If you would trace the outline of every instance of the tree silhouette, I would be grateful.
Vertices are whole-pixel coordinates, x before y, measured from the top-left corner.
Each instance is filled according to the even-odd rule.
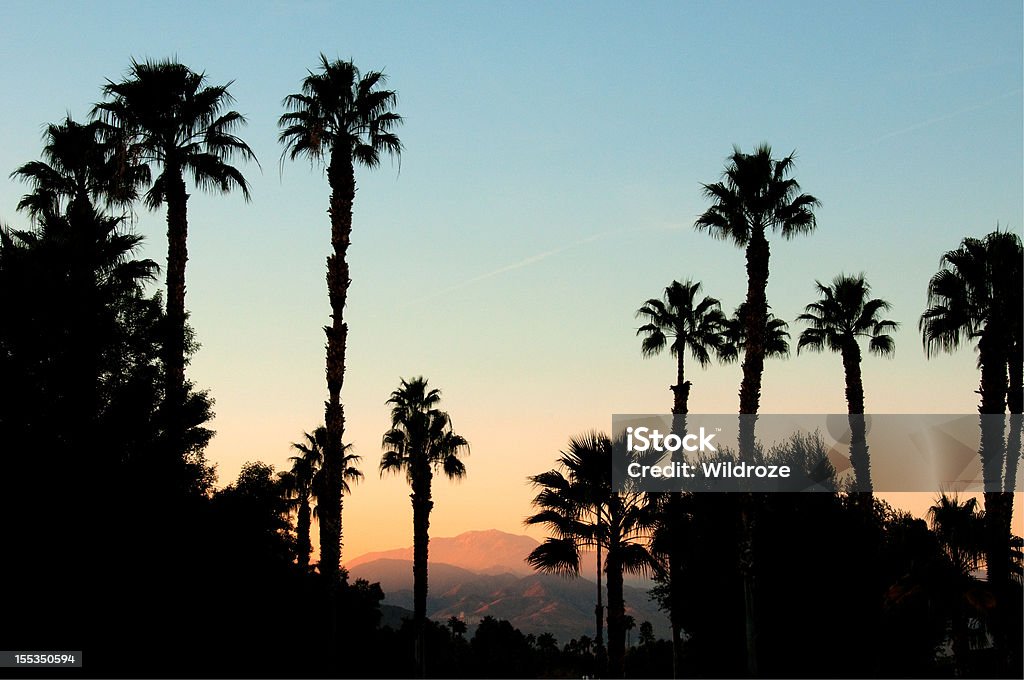
[[[72,220],[88,218],[89,209],[96,203],[103,202],[109,205],[124,205],[135,198],[135,188],[141,181],[145,171],[141,166],[116,163],[113,145],[104,139],[103,126],[100,122],[78,123],[69,116],[59,124],[48,124],[44,137],[43,160],[25,163],[10,175],[30,184],[33,189],[18,202],[18,209],[27,211],[35,222],[46,216],[55,216],[67,213]]]
[[[938,351],[954,352],[962,343],[976,341],[977,361],[981,373],[979,410],[981,434],[980,451],[983,469],[986,536],[986,569],[1001,604],[1001,616],[997,617],[996,636],[999,647],[1013,654],[1008,635],[1008,620],[1019,615],[1019,597],[1010,591],[1010,520],[1012,516],[1013,494],[1005,490],[1006,451],[1003,417],[1006,407],[1009,388],[1007,367],[1020,359],[1010,356],[1024,311],[1021,307],[1022,261],[1024,254],[1020,236],[996,230],[982,238],[964,238],[956,250],[947,251],[940,260],[941,268],[928,283],[928,308],[921,316],[919,325],[927,357]],[[1018,665],[1019,659],[1013,658],[1008,663]]]
[[[205,75],[173,60],[133,62],[125,79],[119,82],[107,81],[103,91],[108,100],[94,105],[92,116],[102,122],[102,131],[114,148],[114,164],[124,170],[118,180],[129,187],[148,185],[144,202],[152,210],[167,205],[168,248],[166,274],[168,331],[165,343],[165,416],[171,457],[185,448],[184,413],[187,389],[185,378],[186,352],[186,308],[185,303],[188,223],[186,175],[190,175],[197,188],[225,193],[237,188],[249,200],[249,185],[240,171],[229,162],[235,157],[256,161],[252,149],[233,132],[246,121],[238,111],[227,110],[233,100],[227,89],[231,84],[207,87]],[[152,165],[160,168],[154,179]]]
[[[650,321],[638,329],[637,335],[644,335],[642,350],[645,357],[654,356],[668,347],[677,364],[677,382],[670,388],[673,393],[673,433],[684,437],[691,383],[685,379],[685,357],[688,350],[693,359],[704,369],[710,364],[712,352],[721,353],[727,344],[724,334],[727,322],[717,299],[708,296],[698,300],[702,287],[701,283],[688,280],[682,283],[674,281],[664,290],[663,300],[649,299],[638,311],[636,316]],[[671,604],[669,613],[672,624],[673,657],[674,667],[678,674],[681,654],[681,630],[677,620],[681,605],[683,583],[678,567],[682,560],[683,543],[677,537],[681,531],[675,524],[680,515],[678,494],[670,494],[660,501],[666,504],[665,519],[662,528],[668,532],[669,587]],[[674,451],[673,460],[680,461],[683,453]]]
[[[734,311],[733,316],[727,318],[724,325],[723,336],[724,341],[719,351],[719,359],[725,363],[731,363],[738,360],[740,356],[744,351],[747,336],[745,321],[745,303],[741,303]],[[776,317],[769,310],[767,317],[765,332],[765,358],[787,358],[790,351],[788,325],[785,321]]]
[[[326,373],[329,397],[325,409],[325,422],[328,433],[324,464],[323,509],[320,524],[320,571],[330,581],[337,580],[341,560],[341,531],[343,454],[341,449],[345,428],[344,410],[340,398],[344,377],[348,328],[344,316],[350,278],[347,254],[352,232],[352,208],[356,191],[355,168],[357,164],[372,169],[379,165],[382,152],[397,157],[401,151],[401,143],[393,131],[403,120],[393,110],[398,98],[394,91],[379,89],[387,80],[382,73],[374,71],[364,74],[350,61],[330,61],[321,53],[319,70],[303,79],[301,93],[288,95],[283,102],[288,112],[279,117],[279,140],[285,147],[282,156],[294,160],[302,155],[314,163],[326,160],[328,181],[331,191],[330,204],[332,254],[327,257],[327,280],[332,322],[324,328],[327,338]]]
[[[820,204],[814,196],[800,193],[800,185],[790,177],[794,163],[794,153],[777,160],[772,158],[772,148],[763,143],[751,154],[744,154],[735,146],[721,182],[703,185],[705,197],[715,202],[695,223],[695,228],[708,231],[714,237],[731,240],[746,251],[747,293],[743,309],[745,332],[743,372],[739,395],[739,411],[741,415],[756,416],[759,407],[764,361],[767,353],[766,336],[768,320],[767,288],[770,250],[766,232],[777,229],[785,239],[812,231],[817,227],[813,209]],[[744,586],[747,605],[747,644],[748,672],[757,675],[756,622],[750,541],[752,516],[749,508],[744,508],[742,517],[746,528],[744,541]],[[756,419],[740,417],[738,438],[741,458],[752,455],[755,443],[754,430]]]
[[[304,433],[302,442],[290,445],[301,455],[289,457],[292,464],[291,470],[281,473],[286,497],[297,513],[296,523],[297,543],[297,560],[300,567],[307,569],[312,548],[311,539],[311,518],[319,518],[319,500],[323,483],[323,460],[327,434],[325,426],[318,426],[313,433]],[[362,458],[351,453],[352,444],[342,445],[343,459],[342,489],[344,496],[351,492],[350,484],[362,480],[363,474],[355,466]]]
[[[618,493],[612,490],[612,440],[604,433],[588,432],[571,438],[568,449],[562,452],[558,460],[560,467],[529,478],[540,490],[532,503],[539,511],[525,519],[527,525],[544,525],[553,535],[529,554],[526,561],[536,570],[572,577],[579,577],[583,548],[594,547],[598,555],[598,575],[601,571],[600,548],[605,549],[604,572],[607,577],[608,605],[608,672],[611,677],[622,677],[625,651],[625,619],[623,573],[649,573],[658,567],[647,546],[654,519],[644,495],[636,492]]]
[[[898,328],[897,322],[882,319],[881,314],[890,309],[890,304],[884,300],[870,297],[870,287],[863,275],[852,276],[840,274],[829,286],[815,281],[821,299],[809,304],[797,319],[809,325],[800,335],[797,347],[798,354],[803,347],[813,351],[829,350],[841,354],[844,368],[848,409],[851,431],[851,460],[856,476],[856,490],[863,494],[870,494],[872,490],[869,450],[866,441],[866,428],[864,418],[864,393],[860,365],[861,361],[860,338],[869,338],[868,347],[870,353],[888,357],[894,353],[895,343],[890,333]],[[864,507],[870,509],[871,503],[869,495]]]
[[[794,154],[778,160],[772,158],[772,148],[764,143],[751,154],[744,154],[735,146],[721,182],[703,185],[704,195],[715,203],[694,223],[697,229],[706,231],[716,238],[731,240],[746,251],[748,286],[743,310],[745,331],[743,377],[740,392],[740,414],[754,414],[758,412],[764,359],[766,355],[766,333],[768,314],[766,290],[769,273],[769,247],[767,232],[775,229],[785,238],[812,232],[816,226],[813,210],[820,203],[813,196],[800,193],[800,185],[790,177],[794,163]],[[740,439],[753,445],[752,419],[750,432]]]
[[[380,464],[380,472],[404,473],[412,489],[412,498],[414,533],[414,621],[416,629],[416,671],[419,677],[425,677],[426,666],[423,634],[426,620],[426,602],[428,587],[428,574],[429,516],[433,507],[432,494],[432,483],[434,472],[442,473],[450,479],[462,479],[466,473],[465,463],[459,458],[469,453],[469,444],[462,436],[453,432],[449,415],[437,408],[441,398],[440,390],[429,388],[427,380],[421,376],[408,380],[402,379],[399,388],[392,392],[387,402],[391,407],[391,428],[383,436],[382,446],[384,451]]]
[[[707,367],[711,360],[711,352],[719,350],[723,344],[722,332],[726,321],[718,300],[707,296],[698,300],[702,287],[701,283],[687,280],[682,283],[674,281],[664,289],[663,300],[650,299],[637,311],[636,316],[649,321],[637,330],[637,335],[644,335],[642,350],[645,357],[655,356],[667,347],[677,363],[677,383],[670,388],[674,395],[672,414],[686,415],[690,383],[685,378],[685,356],[688,350],[693,359],[702,367]]]

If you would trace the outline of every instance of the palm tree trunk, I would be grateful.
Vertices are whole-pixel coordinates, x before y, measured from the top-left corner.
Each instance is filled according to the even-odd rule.
[[[341,489],[343,457],[342,445],[345,421],[340,395],[344,379],[347,330],[343,315],[350,279],[346,256],[350,242],[352,223],[352,208],[355,191],[355,176],[349,149],[337,148],[332,151],[328,174],[331,191],[330,205],[332,254],[327,258],[327,282],[331,310],[332,324],[324,328],[327,338],[326,375],[329,397],[325,410],[325,423],[327,434],[324,450],[324,497],[320,503],[320,571],[330,585],[336,581],[339,573],[341,546]]]
[[[669,494],[666,510],[668,519],[666,524],[669,534],[669,611],[672,641],[673,678],[679,677],[681,670],[682,646],[681,623],[685,589],[683,577],[684,544],[682,534],[683,510],[681,492]],[[685,435],[687,426],[688,398],[690,383],[684,380],[684,359],[681,353],[678,358],[677,387],[682,385],[684,389],[673,388],[675,396],[673,408],[673,421],[672,432],[681,437]],[[673,458],[680,462],[683,457],[682,451],[673,452]]]
[[[612,678],[624,678],[625,630],[625,622],[623,576],[623,570],[615,550],[609,547],[607,564],[608,612],[608,657],[609,663],[608,676]]]
[[[413,564],[414,586],[415,668],[416,678],[426,678],[425,642],[426,607],[428,588],[428,565],[429,517],[433,504],[431,497],[429,478],[424,483],[418,484],[421,488],[411,494],[413,509],[414,535],[414,554]]]
[[[741,414],[754,415],[758,414],[764,364],[767,323],[767,309],[766,290],[769,273],[770,248],[763,232],[755,230],[750,239],[746,251],[748,286],[744,315],[744,322],[746,335],[742,368],[743,374],[739,396]],[[740,451],[741,457],[753,451],[754,430],[755,418],[741,419],[740,428]]]
[[[1019,600],[1011,605],[1009,582],[1010,538],[1006,516],[1013,508],[1007,508],[1002,487],[1002,477],[1005,456],[1004,419],[1007,391],[1007,349],[1003,343],[1005,337],[991,320],[978,343],[981,383],[980,387],[981,401],[979,408],[981,432],[980,453],[984,483],[985,531],[985,546],[987,579],[997,598],[997,607],[994,617],[994,635],[996,648],[1006,654],[1012,644],[1007,638],[1007,611],[1011,606],[1019,610]]]
[[[1010,415],[1009,433],[1007,437],[1006,458],[1006,471],[1004,477],[1004,491],[1010,494],[1009,499],[1009,515],[1003,519],[1007,522],[1006,531],[1010,531],[1009,523],[1012,518],[1013,500],[1013,494],[1016,490],[1016,479],[1021,453],[1022,417],[1024,408],[1024,351],[1018,338],[1010,350],[1008,360],[1008,373],[1009,385],[1007,393],[1007,405]]]
[[[598,514],[597,523],[597,529],[598,537],[596,541],[596,566],[597,588],[597,603],[595,607],[596,628],[595,647],[595,655],[597,662],[597,675],[601,674],[603,670],[604,653],[605,649],[603,632],[604,616],[603,596],[602,587],[602,561],[601,557],[602,551],[602,546],[600,536],[600,514]]]
[[[183,411],[185,396],[185,277],[187,258],[187,204],[188,196],[180,168],[165,166],[164,175],[167,180],[166,192],[168,249],[166,279],[167,297],[166,307],[168,328],[164,347],[165,381],[164,410],[169,448],[169,454],[175,462],[184,455],[184,432]]]
[[[769,273],[770,248],[762,228],[753,230],[746,251],[746,263],[748,286],[744,319],[746,338],[744,349],[743,374],[739,396],[740,410],[738,439],[740,460],[749,460],[754,453],[756,416],[758,412],[764,363],[767,323],[767,308],[766,291]],[[744,592],[746,657],[748,673],[752,676],[758,675],[756,609],[756,598],[754,574],[755,566],[753,542],[755,520],[753,494],[744,494],[741,503],[740,571],[742,575]]]
[[[862,509],[871,510],[873,485],[871,480],[869,450],[866,440],[866,425],[864,417],[864,397],[861,368],[861,352],[855,340],[843,347],[841,352],[843,361],[846,385],[846,398],[848,405],[849,424],[851,431],[851,462],[855,472],[856,481],[857,503]]]
[[[346,148],[333,148],[328,169],[328,179],[331,190],[330,206],[332,254],[327,257],[327,284],[331,309],[332,324],[324,327],[327,338],[326,374],[329,397],[325,409],[326,437],[323,468],[324,473],[323,496],[318,503],[320,514],[320,573],[327,583],[330,637],[328,651],[331,667],[336,669],[341,658],[338,642],[337,608],[341,551],[341,490],[343,458],[344,413],[340,398],[344,378],[347,329],[343,316],[350,279],[346,257],[351,234],[355,179],[350,150]]]
[[[299,507],[297,522],[297,559],[298,565],[304,574],[308,570],[311,551],[311,540],[310,536],[311,522],[311,510],[308,500],[303,499]]]

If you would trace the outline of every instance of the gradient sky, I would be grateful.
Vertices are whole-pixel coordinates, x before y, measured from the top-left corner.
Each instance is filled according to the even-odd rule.
[[[746,292],[743,252],[691,228],[706,206],[699,184],[717,180],[734,143],[746,152],[765,140],[781,155],[797,150],[796,179],[822,202],[816,234],[791,241],[773,240],[768,300],[777,316],[792,321],[815,296],[814,280],[864,271],[876,295],[893,302],[890,317],[901,322],[895,360],[865,358],[864,383],[869,413],[973,413],[977,407],[975,358],[970,350],[925,361],[917,329],[927,282],[943,252],[1001,225],[1019,233],[1023,222],[1022,3],[1016,2],[428,3],[5,3],[0,6],[0,89],[4,94],[0,173],[39,157],[41,128],[69,113],[84,120],[106,79],[119,79],[134,59],[175,57],[218,83],[227,82],[249,124],[242,132],[263,165],[243,168],[252,183],[253,202],[191,192],[187,306],[201,346],[188,375],[215,398],[217,436],[207,451],[225,485],[246,460],[263,460],[284,469],[291,442],[323,421],[325,325],[328,320],[324,259],[329,249],[328,191],[323,171],[300,162],[279,166],[276,119],[320,54],[353,59],[362,70],[383,69],[401,98],[403,161],[357,175],[349,307],[350,341],[344,393],[348,430],[368,477],[345,502],[345,556],[411,544],[411,510],[404,478],[377,478],[381,434],[389,427],[386,400],[401,378],[424,374],[443,394],[455,426],[473,445],[464,483],[436,482],[432,535],[493,527],[521,534],[532,494],[525,477],[550,468],[569,436],[589,428],[609,429],[612,413],[668,412],[675,369],[669,356],[642,360],[633,312],[674,279],[698,279],[730,312]],[[840,357],[813,354],[767,363],[761,413],[846,412]],[[715,366],[705,372],[691,367],[691,413],[736,412],[740,368]],[[165,262],[163,211],[139,214],[137,228],[147,237],[144,255]],[[13,209],[25,187],[0,179],[0,221],[21,229],[28,221]]]

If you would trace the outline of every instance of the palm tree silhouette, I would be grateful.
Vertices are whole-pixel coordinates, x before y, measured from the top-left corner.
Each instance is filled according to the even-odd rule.
[[[739,404],[740,417],[738,439],[740,457],[753,455],[755,441],[754,430],[759,407],[764,361],[767,354],[766,339],[768,320],[767,288],[770,250],[766,232],[777,229],[785,239],[812,231],[817,227],[813,209],[820,204],[814,196],[800,193],[800,185],[790,177],[794,163],[794,154],[775,160],[770,145],[762,144],[751,154],[744,154],[735,146],[721,182],[703,185],[705,197],[715,202],[695,223],[695,228],[708,231],[714,237],[731,240],[746,251],[747,293],[743,309],[745,333]],[[748,673],[758,675],[757,662],[752,548],[753,520],[752,507],[742,509],[744,531],[742,552],[746,614],[746,640]],[[749,497],[745,506],[752,506],[754,499]]]
[[[747,335],[745,321],[745,303],[741,303],[734,311],[733,316],[727,318],[722,332],[723,342],[718,354],[720,360],[725,363],[737,361],[744,350]],[[770,310],[766,318],[764,348],[765,346],[765,358],[788,358],[790,351],[788,325],[785,321],[776,317]]]
[[[928,520],[951,569],[948,578],[936,580],[937,597],[946,603],[950,613],[952,642],[956,665],[960,676],[964,678],[970,649],[968,623],[967,619],[970,614],[982,611],[991,605],[991,596],[972,574],[981,565],[984,554],[984,516],[978,511],[977,499],[971,497],[962,502],[956,496],[950,497],[943,492],[928,510]]]
[[[104,337],[108,337],[111,322],[103,320],[114,306],[154,277],[160,268],[151,260],[139,261],[128,257],[142,242],[142,237],[125,231],[123,218],[110,216],[96,207],[94,201],[99,200],[109,204],[126,202],[133,194],[130,186],[120,188],[109,161],[109,146],[103,141],[99,123],[79,124],[68,116],[62,123],[47,125],[42,160],[28,162],[10,174],[29,184],[31,189],[19,202],[17,208],[28,213],[35,225],[34,231],[16,231],[12,234],[24,247],[48,254],[53,266],[54,286],[59,281],[65,282],[75,298],[62,301],[63,314],[74,335],[64,340],[68,361],[65,369],[73,422],[66,423],[81,447],[95,446],[93,427],[100,405],[100,377]]]
[[[814,196],[800,193],[800,185],[790,177],[794,163],[794,154],[778,160],[772,158],[772,148],[763,143],[751,154],[744,154],[735,146],[721,182],[703,185],[705,196],[715,202],[695,223],[695,228],[707,231],[716,238],[732,240],[737,246],[745,248],[748,283],[747,294],[743,310],[745,331],[743,375],[740,391],[740,414],[758,413],[763,369],[768,311],[766,296],[770,250],[766,232],[776,229],[785,239],[811,232],[817,227],[813,209],[820,204]],[[749,432],[741,434],[741,451],[745,440],[751,448],[753,443],[753,421],[749,419]]]
[[[303,441],[291,445],[300,455],[289,457],[292,465],[290,470],[281,474],[287,499],[297,513],[296,526],[298,563],[304,570],[308,568],[310,555],[312,550],[311,537],[311,518],[319,519],[319,499],[321,495],[320,487],[323,483],[323,452],[326,446],[326,427],[318,426],[313,433],[303,432]],[[352,445],[347,443],[342,447],[344,469],[342,479],[342,491],[345,496],[351,492],[350,482],[356,483],[364,477],[355,465],[362,457],[350,453]]]
[[[185,368],[186,337],[185,282],[188,231],[186,173],[198,188],[226,193],[238,188],[248,202],[250,198],[248,183],[240,171],[229,162],[235,157],[256,161],[254,152],[233,132],[246,121],[238,111],[227,110],[233,100],[227,89],[231,84],[207,87],[205,75],[173,60],[133,62],[126,78],[119,83],[108,80],[102,92],[110,99],[93,106],[93,117],[101,121],[104,134],[115,147],[114,161],[121,172],[120,181],[123,185],[149,186],[144,201],[151,210],[167,205],[168,250],[166,274],[168,331],[165,343],[165,407],[171,452],[180,454],[184,445],[183,405],[186,397]],[[159,174],[152,178],[152,165],[159,166]]]
[[[414,534],[414,624],[416,631],[415,659],[417,676],[425,677],[426,670],[424,642],[428,573],[429,516],[433,506],[432,495],[432,481],[435,472],[442,473],[450,479],[462,479],[466,473],[465,464],[460,457],[469,454],[469,445],[465,438],[453,431],[449,415],[437,408],[441,398],[440,390],[429,388],[427,380],[421,376],[408,380],[402,379],[399,388],[393,391],[387,403],[392,406],[391,428],[383,435],[380,474],[404,472],[412,490]]]
[[[982,238],[964,238],[959,248],[945,253],[940,260],[941,268],[930,280],[928,286],[928,308],[921,316],[919,325],[927,357],[938,351],[953,352],[964,342],[976,341],[980,373],[981,453],[985,488],[984,495],[987,539],[986,558],[989,579],[1000,589],[1008,584],[1009,572],[1009,524],[1012,513],[1013,494],[1003,492],[1005,450],[1002,419],[985,418],[986,415],[1002,415],[1005,411],[1008,390],[1007,367],[1009,362],[1019,360],[1008,353],[1014,345],[1015,330],[1021,327],[1021,261],[1024,256],[1020,236],[1007,232],[995,231]]]
[[[643,335],[642,352],[645,357],[657,355],[668,346],[677,363],[677,382],[670,388],[673,393],[673,432],[680,436],[685,434],[686,426],[685,417],[688,412],[688,400],[691,383],[685,379],[685,358],[687,351],[700,366],[705,368],[711,363],[711,352],[721,353],[726,344],[724,333],[727,321],[717,299],[708,296],[698,299],[703,284],[687,280],[682,283],[675,281],[665,288],[662,299],[649,299],[637,312],[636,316],[650,321],[637,330],[637,335]],[[668,532],[666,540],[668,545],[670,618],[672,629],[674,671],[678,675],[682,649],[681,628],[678,622],[681,610],[684,585],[680,568],[684,546],[679,539],[680,529],[676,525],[681,514],[679,494],[669,494],[661,500],[666,505],[663,530]],[[681,460],[682,452],[673,452],[673,460]]]
[[[642,352],[645,357],[655,356],[667,347],[677,363],[677,383],[670,387],[674,395],[672,413],[678,415],[686,415],[690,383],[685,378],[685,355],[688,350],[693,359],[702,367],[707,367],[711,360],[711,352],[722,349],[724,340],[722,334],[726,321],[718,300],[707,295],[698,301],[702,283],[687,280],[682,283],[674,281],[664,289],[663,300],[650,298],[636,313],[637,318],[647,319],[648,323],[637,329],[637,335],[643,335]]]
[[[797,352],[804,348],[819,352],[827,349],[841,354],[845,373],[846,393],[851,430],[851,460],[856,476],[856,490],[863,494],[870,494],[873,488],[870,475],[870,460],[866,437],[864,415],[864,395],[860,365],[861,359],[860,338],[869,338],[868,349],[871,353],[886,357],[892,356],[895,348],[894,339],[888,333],[898,329],[898,323],[882,319],[880,315],[892,307],[887,301],[870,297],[870,287],[863,274],[855,276],[839,274],[829,286],[815,281],[821,299],[807,305],[804,313],[796,318],[810,325],[799,336]],[[871,503],[867,502],[863,507],[870,508]]]
[[[44,136],[43,160],[26,163],[10,174],[12,178],[17,178],[30,184],[33,189],[21,199],[17,206],[19,210],[27,211],[35,222],[47,215],[58,215],[67,210],[74,215],[87,214],[89,206],[101,201],[110,205],[127,203],[135,198],[135,187],[140,183],[144,169],[137,165],[122,165],[115,162],[112,145],[104,139],[102,122],[94,121],[86,124],[78,123],[69,116],[59,124],[48,124]]]
[[[327,162],[327,178],[331,189],[330,204],[332,254],[327,257],[327,277],[332,323],[324,328],[327,338],[326,371],[329,397],[325,410],[325,424],[329,434],[324,455],[324,510],[320,525],[320,571],[331,583],[337,579],[341,560],[341,525],[343,453],[340,448],[345,428],[344,410],[340,398],[344,377],[348,327],[343,318],[350,280],[347,255],[352,229],[352,208],[356,191],[355,164],[373,169],[379,165],[382,153],[398,156],[401,150],[400,140],[392,131],[402,122],[401,117],[392,111],[397,99],[395,91],[378,89],[387,81],[383,73],[372,71],[363,75],[351,61],[330,61],[322,54],[318,73],[311,72],[302,82],[302,92],[286,96],[284,105],[288,111],[279,118],[279,140],[284,146],[282,158],[306,157],[315,162]]]
[[[594,546],[597,556],[598,592],[598,646],[601,638],[600,601],[601,548],[605,549],[603,568],[607,578],[608,604],[608,672],[611,677],[623,677],[626,629],[623,582],[623,573],[647,573],[658,567],[647,546],[655,519],[642,492],[617,493],[612,490],[612,440],[605,434],[591,431],[571,438],[568,449],[562,452],[558,460],[560,467],[529,478],[540,490],[532,503],[539,511],[525,520],[528,525],[544,525],[554,534],[530,553],[526,561],[539,571],[574,577],[580,576],[581,548]]]

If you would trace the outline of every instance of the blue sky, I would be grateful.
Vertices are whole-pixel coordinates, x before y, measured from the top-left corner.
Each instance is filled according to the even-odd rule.
[[[490,526],[518,532],[531,495],[524,477],[548,468],[569,436],[587,428],[608,429],[612,412],[667,411],[674,368],[669,357],[642,360],[633,312],[673,279],[695,278],[731,312],[746,290],[742,251],[692,230],[693,220],[707,207],[699,184],[717,180],[734,143],[745,151],[766,140],[780,155],[797,150],[796,179],[822,202],[815,235],[773,244],[769,300],[776,314],[791,321],[814,296],[814,280],[862,270],[901,324],[895,360],[865,359],[864,378],[869,412],[974,412],[978,377],[970,351],[925,361],[915,327],[941,253],[1000,224],[1020,233],[1023,217],[1022,9],[1020,2],[694,3],[332,3],[11,3],[0,5],[0,81],[5,97],[0,166],[4,174],[39,155],[41,127],[67,113],[84,119],[106,79],[120,79],[133,59],[175,57],[219,83],[234,80],[231,91],[249,122],[243,133],[263,165],[244,168],[253,185],[253,201],[191,192],[187,306],[202,346],[189,375],[216,398],[216,438],[208,451],[227,483],[246,459],[284,465],[289,444],[322,420],[324,324],[328,315],[323,262],[328,250],[327,187],[321,170],[299,162],[279,167],[276,118],[320,52],[388,73],[404,118],[402,163],[359,174],[351,263],[349,368],[345,390],[351,437],[370,474],[346,505],[347,555],[409,542],[410,513],[403,479],[378,480],[374,471],[388,415],[384,402],[401,377],[424,374],[443,391],[455,424],[473,445],[468,479],[456,488],[440,482],[433,525],[438,536]],[[761,412],[845,411],[840,358],[803,355],[768,365]],[[739,368],[691,369],[691,412],[735,411]],[[164,214],[142,212],[137,227],[147,238],[145,255],[164,261]],[[0,180],[0,223],[26,226],[13,207],[25,187]]]

